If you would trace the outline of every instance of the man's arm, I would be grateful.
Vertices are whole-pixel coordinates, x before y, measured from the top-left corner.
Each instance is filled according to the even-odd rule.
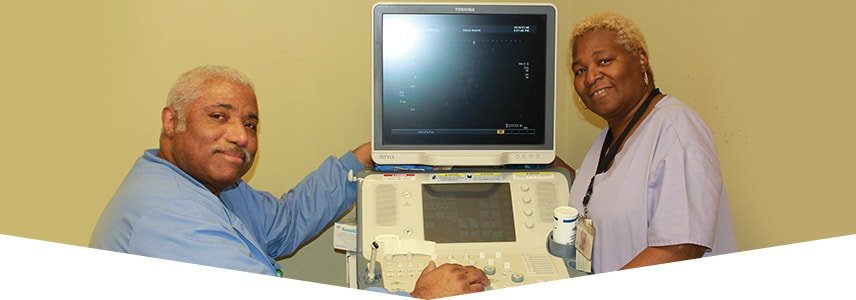
[[[694,244],[680,244],[676,245],[655,247],[649,246],[641,252],[621,269],[627,269],[640,267],[659,264],[691,259],[700,258],[704,253],[707,248]]]
[[[363,144],[352,150],[352,152],[357,160],[362,163],[364,167],[369,167],[373,165],[373,161],[371,155],[371,142],[367,142]]]
[[[348,181],[348,171],[356,173],[365,167],[363,159],[367,158],[370,162],[370,148],[364,144],[338,159],[329,157],[315,170],[307,175],[303,180],[285,194],[278,198],[266,192],[241,188],[225,191],[222,195],[228,206],[250,226],[270,256],[275,257],[290,254],[306,241],[316,235],[353,205],[356,195],[356,183]]]

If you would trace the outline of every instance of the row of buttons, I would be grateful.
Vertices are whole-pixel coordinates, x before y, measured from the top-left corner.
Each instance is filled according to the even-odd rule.
[[[398,277],[403,278],[415,278],[417,273],[421,273],[422,269],[424,269],[425,265],[417,265],[411,262],[406,265],[400,262],[394,265],[392,262],[388,262],[384,270],[387,272],[383,272],[384,276],[388,278],[394,278]],[[395,265],[398,268],[394,268]]]
[[[529,205],[532,201],[531,195],[525,194],[521,196],[521,201],[525,204]],[[531,217],[534,212],[531,208],[527,207],[522,211],[526,217]],[[525,193],[529,193],[530,189],[529,185],[525,184],[520,185],[520,190]],[[531,221],[526,221],[524,224],[527,229],[531,229],[535,227],[535,224]]]
[[[528,158],[533,159],[540,158],[541,156],[540,154],[536,153],[535,154],[531,153],[528,154],[524,153],[517,153],[516,155],[515,153],[515,158],[520,159],[520,158],[524,158],[524,159],[528,157]]]
[[[420,255],[414,255],[409,253],[409,254],[402,256],[398,256],[386,255],[383,270],[383,276],[389,280],[385,280],[385,284],[405,284],[400,280],[414,281],[421,273],[430,260],[430,256]]]
[[[469,253],[465,253],[462,257],[464,263],[475,266],[484,265],[482,268],[486,275],[488,275],[495,287],[501,285],[504,287],[512,286],[510,282],[503,283],[502,278],[510,278],[513,283],[521,283],[524,279],[523,274],[517,273],[508,274],[512,269],[512,262],[508,261],[504,261],[501,263],[503,272],[499,273],[496,264],[497,260],[501,260],[503,255],[501,251],[496,251],[493,258],[487,258],[486,252],[478,252],[478,261],[472,259]],[[448,263],[459,263],[455,255],[450,254],[445,257]]]

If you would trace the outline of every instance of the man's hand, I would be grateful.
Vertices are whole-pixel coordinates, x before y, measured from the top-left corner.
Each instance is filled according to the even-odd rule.
[[[362,163],[364,167],[369,167],[373,165],[371,154],[371,142],[367,142],[363,144],[352,150],[352,152],[357,160]]]
[[[422,272],[416,284],[411,296],[417,298],[430,299],[457,295],[484,291],[484,287],[490,285],[490,281],[483,271],[473,266],[464,266],[457,264],[444,264],[437,268],[432,260]]]

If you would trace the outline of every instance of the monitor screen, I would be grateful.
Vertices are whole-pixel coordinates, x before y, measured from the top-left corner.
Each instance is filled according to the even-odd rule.
[[[487,5],[377,4],[374,11],[373,159],[380,164],[475,165],[490,165],[548,163],[554,158],[555,88],[555,8],[551,6]]]
[[[516,239],[510,187],[508,183],[463,183],[459,184],[423,184],[422,189],[423,222],[425,233],[425,240],[441,243],[497,242],[514,242]]]

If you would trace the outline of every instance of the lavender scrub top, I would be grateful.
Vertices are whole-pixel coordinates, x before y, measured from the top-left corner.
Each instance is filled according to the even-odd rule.
[[[595,177],[592,195],[588,205],[588,217],[592,219],[596,231],[592,259],[592,269],[597,273],[618,270],[649,246],[665,246],[689,243],[707,247],[705,256],[733,252],[737,250],[726,194],[723,185],[715,144],[709,129],[694,111],[676,98],[666,95],[628,138],[609,170]],[[582,200],[597,165],[607,128],[599,136],[589,150],[576,174],[570,193],[570,205],[583,212]]]

